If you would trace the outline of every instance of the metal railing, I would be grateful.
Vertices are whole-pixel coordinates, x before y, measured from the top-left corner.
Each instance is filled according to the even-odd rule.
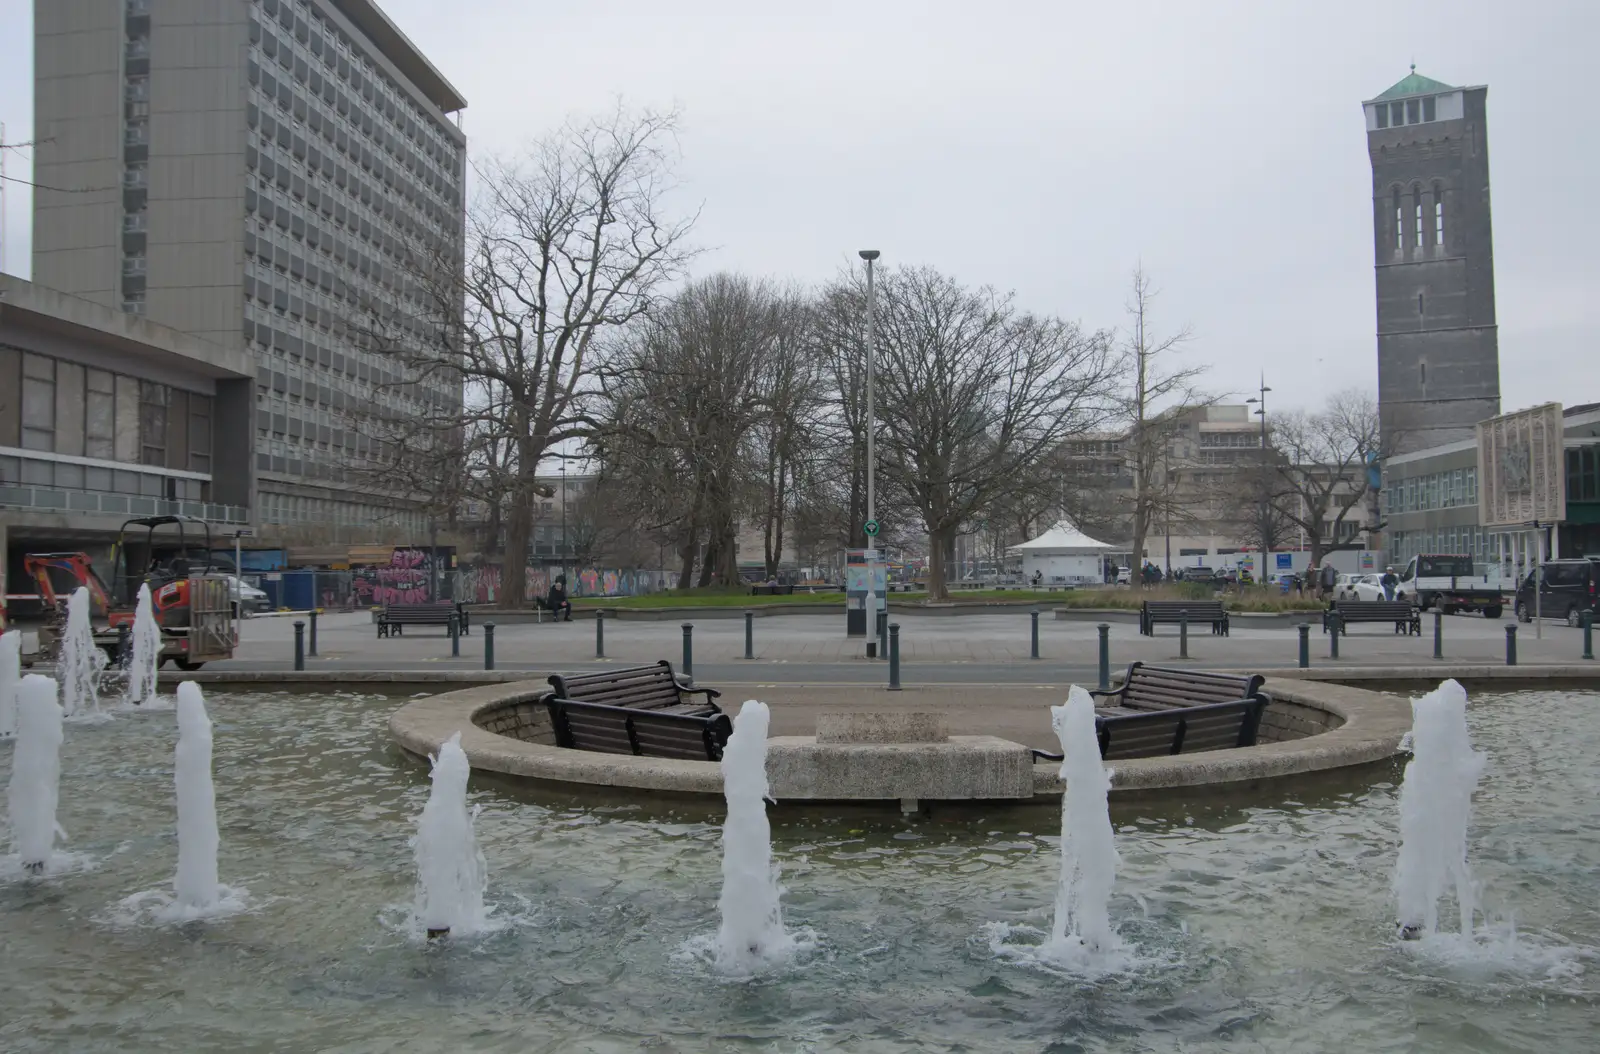
[[[250,523],[249,508],[205,502],[176,500],[90,491],[66,490],[49,487],[0,485],[0,507],[79,513],[131,516],[180,515],[196,517],[215,523],[246,525]]]

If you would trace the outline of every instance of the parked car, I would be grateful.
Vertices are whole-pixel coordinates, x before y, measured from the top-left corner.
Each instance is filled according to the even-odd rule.
[[[229,575],[232,602],[234,606],[234,614],[237,619],[267,610],[269,603],[268,595],[263,591],[244,582],[236,575]]]
[[[1132,578],[1132,570],[1128,567],[1118,567],[1116,574],[1116,584],[1122,585],[1131,584]]]
[[[1386,600],[1380,574],[1367,574],[1363,575],[1340,575],[1335,588],[1335,599],[1355,601],[1373,601]]]
[[[1536,607],[1541,617],[1565,619],[1570,626],[1578,626],[1583,611],[1597,612],[1597,595],[1600,591],[1600,560],[1581,558],[1550,561],[1525,576],[1515,595],[1514,611],[1520,622],[1532,622]],[[1543,577],[1536,606],[1534,597],[1535,579],[1542,572]]]

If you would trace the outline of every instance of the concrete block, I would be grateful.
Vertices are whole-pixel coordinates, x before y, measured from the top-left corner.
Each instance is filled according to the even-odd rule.
[[[938,712],[891,711],[842,711],[824,711],[818,714],[816,728],[816,741],[820,744],[883,743],[940,743],[950,739],[945,714]]]
[[[944,800],[1028,798],[1033,794],[1032,752],[1021,744],[989,736],[954,736],[944,742],[824,744],[811,737],[776,737],[769,742],[767,771],[773,794],[776,799],[847,800]]]

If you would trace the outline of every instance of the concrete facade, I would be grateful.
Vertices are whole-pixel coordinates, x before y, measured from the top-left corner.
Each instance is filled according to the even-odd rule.
[[[251,355],[257,385],[237,411],[253,419],[259,520],[266,529],[325,529],[335,540],[362,541],[375,529],[424,536],[424,515],[374,488],[358,467],[379,460],[384,448],[357,420],[373,410],[400,417],[460,404],[461,392],[407,377],[395,357],[368,346],[358,335],[391,319],[428,314],[424,295],[402,276],[415,251],[460,255],[465,138],[448,116],[466,103],[369,0],[35,0],[36,178],[33,272],[35,281]]]
[[[203,518],[223,529],[250,526],[254,484],[249,408],[254,370],[249,356],[239,350],[216,346],[131,314],[0,274],[0,553],[13,581],[21,577],[21,556],[30,551],[103,548],[128,517],[177,514]]]
[[[1500,397],[1486,116],[1486,87],[1455,88],[1417,75],[1412,74],[1364,106],[1372,179],[1379,397],[1385,449],[1402,453],[1471,438],[1477,422],[1500,413]]]

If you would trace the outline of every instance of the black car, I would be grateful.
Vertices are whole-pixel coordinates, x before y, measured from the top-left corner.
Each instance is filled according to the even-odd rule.
[[[1548,618],[1563,618],[1572,626],[1578,625],[1582,612],[1596,612],[1600,591],[1600,559],[1563,559],[1544,563],[1541,568],[1527,574],[1516,593],[1514,609],[1519,621],[1531,622],[1535,612],[1534,586],[1535,576],[1542,571],[1543,581],[1537,606],[1540,616]],[[1600,622],[1600,615],[1592,615],[1596,620]]]

